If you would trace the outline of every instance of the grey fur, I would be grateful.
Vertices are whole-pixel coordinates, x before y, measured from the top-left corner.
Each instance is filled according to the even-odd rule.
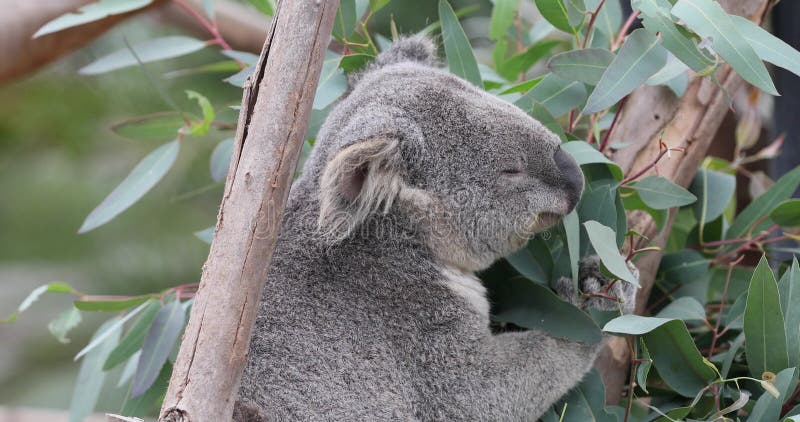
[[[260,307],[234,419],[241,421],[334,420],[534,420],[581,379],[592,363],[599,346],[554,338],[538,331],[492,335],[484,290],[471,274],[519,248],[533,235],[572,210],[583,186],[573,159],[554,161],[559,139],[522,111],[434,67],[433,44],[424,38],[401,39],[358,78],[352,92],[330,113],[300,179],[293,185]]]

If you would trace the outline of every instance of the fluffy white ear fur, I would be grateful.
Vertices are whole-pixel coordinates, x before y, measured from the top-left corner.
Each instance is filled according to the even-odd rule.
[[[386,213],[397,198],[404,184],[400,175],[401,161],[398,141],[394,139],[379,138],[357,143],[342,150],[327,164],[320,181],[320,213],[318,221],[318,227],[323,236],[334,244],[346,238],[373,213],[380,212]]]

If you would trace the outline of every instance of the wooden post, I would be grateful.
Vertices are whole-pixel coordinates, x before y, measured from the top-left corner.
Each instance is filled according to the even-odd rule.
[[[674,153],[658,162],[659,174],[686,188],[691,182],[701,161],[705,158],[710,144],[729,108],[725,92],[707,78],[697,78],[691,82],[682,98],[678,99],[667,88],[644,86],[633,92],[627,101],[612,138],[633,142],[630,146],[620,150],[611,158],[621,165],[626,174],[639,171],[653,162],[660,152],[659,137],[668,147],[681,147],[686,149],[684,153]],[[617,404],[626,383],[630,362],[629,350],[624,337],[613,337],[601,353],[595,365],[603,377],[606,388],[607,403]],[[674,208],[664,229],[660,233],[649,214],[637,211],[628,214],[628,226],[652,240],[639,239],[635,247],[640,248],[647,244],[665,247],[676,213]],[[645,309],[662,256],[662,252],[649,252],[635,262],[640,271],[641,288],[638,293],[636,314],[641,314]],[[757,23],[763,23],[769,0],[722,0],[722,4],[728,12],[749,18]],[[717,77],[725,91],[733,95],[743,84],[742,78],[726,65],[717,71]]]
[[[328,45],[339,0],[291,0],[280,2],[254,74],[245,85],[234,150],[212,245],[161,411],[160,421],[230,421],[249,347],[251,333],[284,208],[301,148],[304,140],[325,51]]]

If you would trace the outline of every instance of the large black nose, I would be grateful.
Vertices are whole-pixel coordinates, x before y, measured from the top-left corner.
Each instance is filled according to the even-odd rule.
[[[557,168],[560,172],[559,185],[567,193],[569,201],[569,211],[573,210],[577,204],[581,196],[584,185],[584,179],[583,174],[578,165],[571,155],[560,148],[554,153],[554,161]]]

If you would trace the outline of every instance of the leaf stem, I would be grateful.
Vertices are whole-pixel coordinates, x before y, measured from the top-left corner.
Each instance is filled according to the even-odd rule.
[[[591,35],[592,30],[594,26],[596,18],[604,4],[606,0],[601,0],[597,8],[592,12],[588,12],[591,16],[589,23],[588,23],[585,36],[581,46],[581,50],[585,48]]]

